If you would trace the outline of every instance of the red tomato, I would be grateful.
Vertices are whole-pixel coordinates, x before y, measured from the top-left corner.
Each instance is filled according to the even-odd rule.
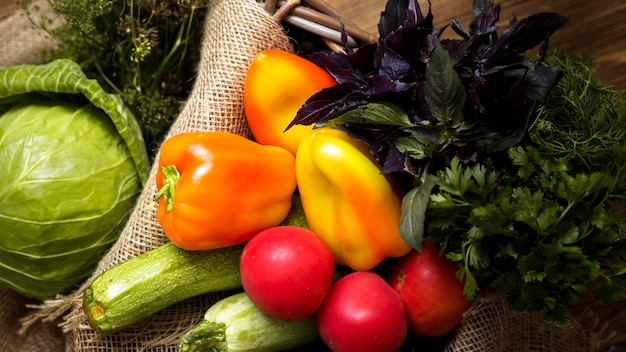
[[[268,315],[281,320],[297,320],[312,315],[320,306],[330,287],[334,272],[334,258],[326,243],[311,231],[305,228],[294,226],[279,226],[267,229],[259,233],[245,245],[240,260],[240,271],[243,288],[257,308]]]
[[[439,247],[432,245],[424,245],[421,252],[413,251],[396,261],[393,265],[389,275],[388,282],[401,296],[405,306],[410,331],[421,336],[435,337],[444,335],[452,331],[462,319],[463,314],[469,307],[471,303],[463,293],[464,283],[456,278],[456,273],[459,269],[458,264],[442,256],[438,256]]]
[[[407,335],[407,322],[403,305],[399,295],[387,283],[383,278],[373,272],[361,271],[351,273],[335,282],[332,286],[324,302],[318,311],[316,319],[320,335],[327,346],[334,352],[377,352],[396,351],[403,343]]]

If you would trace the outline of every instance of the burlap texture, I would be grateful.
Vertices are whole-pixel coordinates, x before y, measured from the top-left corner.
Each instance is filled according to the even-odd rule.
[[[17,293],[7,289],[0,288],[0,351],[5,352],[27,352],[58,351],[62,350],[63,342],[63,338],[61,332],[55,325],[38,321],[32,325],[25,331],[20,331],[20,320],[25,316],[33,312],[27,307],[37,302],[26,298]]]
[[[223,294],[206,295],[181,302],[134,326],[112,334],[101,335],[89,327],[82,309],[82,290],[95,276],[116,265],[158,246],[166,241],[151,206],[156,192],[154,177],[156,166],[152,167],[150,179],[144,189],[120,239],[102,260],[93,276],[71,295],[48,300],[38,304],[10,292],[0,291],[1,306],[0,311],[0,351],[175,351],[179,337],[202,319],[205,310]],[[189,131],[229,131],[248,136],[249,132],[244,117],[242,102],[242,87],[248,65],[258,51],[269,48],[291,49],[288,39],[279,24],[272,20],[254,0],[213,0],[206,20],[202,48],[202,59],[197,69],[198,75],[188,102],[166,137]],[[557,328],[543,323],[540,314],[526,314],[509,310],[502,296],[486,293],[477,298],[461,323],[444,348],[445,352],[538,351],[599,351],[598,321],[591,317],[587,320],[579,314],[573,328]],[[62,328],[64,341],[60,341],[58,327]],[[16,332],[22,320],[21,335]]]
[[[52,9],[46,0],[33,0],[31,18],[33,23],[24,12],[20,10],[13,13],[9,16],[0,20],[0,68],[23,64],[37,64],[42,63],[41,54],[42,49],[55,44],[55,40],[42,29],[34,24],[43,20],[50,30],[54,28],[61,23],[62,19]]]
[[[519,352],[526,351],[561,352],[591,352],[600,351],[600,344],[603,337],[608,335],[592,311],[577,312],[572,315],[574,319],[571,327],[558,327],[544,322],[541,312],[528,313],[510,310],[503,295],[490,292],[484,292],[476,299],[447,343],[443,351],[448,352],[470,351],[474,352],[501,351]]]

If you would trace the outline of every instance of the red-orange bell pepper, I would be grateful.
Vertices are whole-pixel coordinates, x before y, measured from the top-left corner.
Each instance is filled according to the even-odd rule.
[[[245,242],[262,230],[279,224],[289,213],[296,185],[294,156],[285,149],[273,146],[264,146],[242,136],[225,132],[195,132],[177,135],[165,141],[160,151],[159,166],[156,176],[156,185],[159,190],[158,199],[157,219],[169,239],[179,247],[190,250],[201,250],[225,247]]]
[[[285,131],[287,127],[295,117],[297,112],[307,99],[324,88],[336,85],[335,80],[324,70],[310,61],[293,53],[282,50],[271,49],[259,52],[253,60],[248,70],[244,84],[244,109],[248,124],[256,141],[265,145],[274,145],[282,147],[295,154],[301,139],[312,132],[313,125],[296,125]]]
[[[402,197],[395,181],[381,173],[381,168],[369,151],[365,143],[353,139],[345,132],[329,127],[324,127],[314,131],[314,133],[302,140],[296,156],[296,177],[304,211],[309,227],[329,245],[335,257],[336,262],[356,270],[369,270],[380,264],[386,257],[399,257],[408,253],[411,248],[402,238],[399,232]]]

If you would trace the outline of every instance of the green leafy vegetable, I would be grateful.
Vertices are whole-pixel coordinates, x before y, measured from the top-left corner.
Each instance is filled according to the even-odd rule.
[[[461,39],[441,39],[443,29],[434,29],[432,12],[422,13],[416,0],[389,0],[379,22],[380,42],[342,53],[320,53],[309,57],[332,75],[339,83],[314,95],[301,108],[292,124],[333,125],[368,143],[371,152],[384,167],[382,171],[399,179],[405,190],[399,231],[408,244],[419,250],[424,240],[440,243],[443,253],[459,264],[458,278],[465,279],[465,294],[472,299],[482,290],[495,290],[506,295],[512,308],[522,311],[542,311],[549,322],[568,325],[567,307],[576,302],[581,293],[591,290],[607,304],[623,299],[626,286],[626,214],[618,214],[614,205],[626,202],[625,176],[626,172],[626,106],[623,92],[615,91],[592,77],[589,61],[575,60],[548,47],[548,39],[567,19],[554,13],[539,13],[517,21],[514,17],[503,31],[498,31],[499,7],[489,0],[474,0],[474,19],[466,29],[457,19],[449,26]],[[360,111],[358,121],[350,115],[374,104],[398,107],[392,111]],[[537,58],[527,58],[525,53],[538,45]]]
[[[0,187],[0,286],[8,287],[28,297],[42,298],[65,292],[91,273],[102,255],[117,238],[148,175],[149,167],[148,157],[138,123],[118,97],[105,93],[95,80],[87,79],[78,65],[68,60],[58,60],[45,65],[21,65],[0,70],[0,175],[3,181]]]
[[[450,258],[460,262],[460,274],[468,279],[466,289],[467,296],[474,296],[479,289],[491,287],[506,294],[512,307],[519,310],[544,311],[547,320],[560,324],[568,324],[567,307],[575,303],[580,293],[591,290],[608,305],[623,298],[626,285],[626,273],[624,269],[626,238],[624,219],[618,216],[611,204],[624,201],[625,192],[623,176],[626,169],[624,133],[626,121],[626,110],[621,92],[612,90],[589,75],[589,67],[569,57],[553,52],[545,61],[564,71],[563,78],[555,88],[545,104],[537,109],[535,123],[530,127],[527,139],[519,145],[508,149],[508,160],[488,161],[472,166],[464,165],[455,159],[446,170],[438,173],[437,186],[431,195],[426,220],[428,237],[445,244]]]
[[[432,190],[436,184],[436,179],[429,175],[424,182],[412,189],[403,197],[402,204],[402,214],[399,225],[403,230],[401,234],[406,242],[414,248],[421,251],[424,231],[424,226],[427,206],[429,202],[429,198]]]

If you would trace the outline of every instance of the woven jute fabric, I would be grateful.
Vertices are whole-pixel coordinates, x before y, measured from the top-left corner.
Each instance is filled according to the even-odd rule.
[[[63,337],[61,331],[53,324],[39,321],[29,326],[28,330],[22,331],[20,322],[22,318],[33,312],[28,307],[36,302],[8,289],[0,289],[0,351],[5,352],[30,352],[53,351],[61,351],[63,347]]]
[[[47,0],[34,0],[31,7],[33,10],[29,16],[21,10],[14,12],[9,16],[0,20],[0,68],[23,64],[37,64],[42,63],[41,54],[41,49],[55,45],[56,41],[44,30],[35,24],[45,22],[48,29],[52,29],[62,23],[62,18],[53,11]]]
[[[157,189],[154,180],[157,165],[153,165],[149,180],[138,199],[137,204],[120,238],[103,258],[93,275],[72,294],[38,302],[34,302],[9,291],[0,289],[0,351],[16,352],[21,351],[175,351],[178,340],[188,329],[199,322],[210,305],[229,293],[209,294],[183,301],[160,312],[136,325],[111,334],[100,334],[89,327],[82,308],[82,292],[91,280],[108,269],[162,244],[167,240],[156,220],[153,204]],[[198,131],[227,131],[249,136],[242,103],[243,85],[248,66],[255,54],[263,49],[276,48],[291,50],[290,42],[282,27],[269,16],[255,0],[213,0],[208,10],[201,47],[202,59],[198,65],[195,85],[184,108],[165,138],[185,132]],[[598,332],[599,322],[591,315],[577,314],[572,328],[558,328],[544,323],[540,314],[530,314],[510,311],[503,296],[483,292],[474,302],[460,325],[444,347],[445,352],[540,351],[597,351],[602,334]],[[36,62],[37,56],[31,52],[30,58],[16,63]],[[314,351],[319,349],[309,347],[301,349]],[[420,350],[419,345],[411,350]]]
[[[514,352],[521,351],[568,352],[598,352],[602,338],[608,334],[598,320],[592,311],[579,312],[572,315],[574,319],[571,327],[560,327],[544,322],[543,315],[539,312],[530,313],[511,310],[507,305],[505,296],[491,292],[484,292],[476,299],[451,337],[443,351],[447,352],[470,351],[503,351]]]

